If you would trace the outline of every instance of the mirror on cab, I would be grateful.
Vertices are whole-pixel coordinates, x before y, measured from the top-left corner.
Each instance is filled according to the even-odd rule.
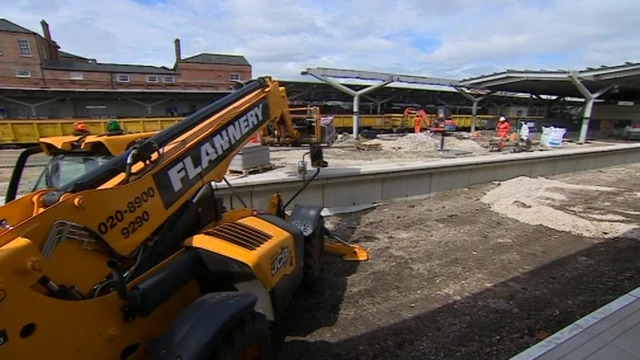
[[[310,152],[311,166],[315,168],[324,168],[328,167],[328,163],[323,159],[323,151],[321,145],[317,144],[311,144],[310,147]]]

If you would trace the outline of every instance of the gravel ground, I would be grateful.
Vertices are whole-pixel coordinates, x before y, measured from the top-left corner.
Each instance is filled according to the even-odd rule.
[[[637,225],[640,221],[637,211],[640,164],[560,176],[549,180],[520,178],[498,184],[490,184],[436,194],[425,199],[392,202],[366,212],[327,218],[328,226],[346,239],[357,242],[369,249],[370,260],[362,263],[346,262],[335,256],[326,257],[323,280],[313,292],[299,295],[291,305],[282,327],[285,337],[280,359],[507,359],[590,312],[640,285],[640,263],[637,258],[640,247]],[[617,223],[630,230],[603,231],[601,227],[584,225],[599,222]],[[575,225],[568,229],[554,220],[561,213]],[[528,218],[513,209],[537,209]]]

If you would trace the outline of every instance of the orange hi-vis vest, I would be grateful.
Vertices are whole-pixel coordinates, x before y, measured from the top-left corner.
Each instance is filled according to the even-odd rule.
[[[498,137],[506,137],[510,130],[510,125],[508,121],[501,121],[503,122],[499,122],[496,128],[497,133]]]
[[[421,132],[421,118],[417,114],[414,118],[414,131],[417,133]]]

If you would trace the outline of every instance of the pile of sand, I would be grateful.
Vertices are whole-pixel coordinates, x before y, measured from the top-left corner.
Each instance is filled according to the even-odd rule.
[[[369,143],[379,143],[384,150],[407,152],[435,152],[440,150],[440,135],[430,135],[425,133],[415,134],[411,133],[404,136],[391,139],[374,139],[366,142]],[[474,153],[487,151],[473,140],[463,139],[461,140],[451,136],[446,136],[445,141],[444,148],[453,150],[468,151]]]
[[[497,187],[486,194],[480,201],[490,205],[492,210],[508,217],[530,225],[541,225],[561,231],[567,232],[586,237],[615,237],[632,230],[638,226],[632,220],[619,215],[591,213],[591,210],[579,206],[581,211],[576,212],[576,205],[571,206],[568,202],[570,196],[575,201],[581,203],[587,203],[594,192],[610,192],[612,197],[625,195],[622,189],[597,186],[575,185],[553,180],[538,178],[518,177],[502,183]]]

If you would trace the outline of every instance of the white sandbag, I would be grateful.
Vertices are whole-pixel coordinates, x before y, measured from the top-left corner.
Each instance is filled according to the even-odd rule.
[[[554,148],[561,147],[564,135],[565,135],[567,130],[564,128],[546,127],[542,127],[542,135],[540,140],[542,145],[547,147]]]

